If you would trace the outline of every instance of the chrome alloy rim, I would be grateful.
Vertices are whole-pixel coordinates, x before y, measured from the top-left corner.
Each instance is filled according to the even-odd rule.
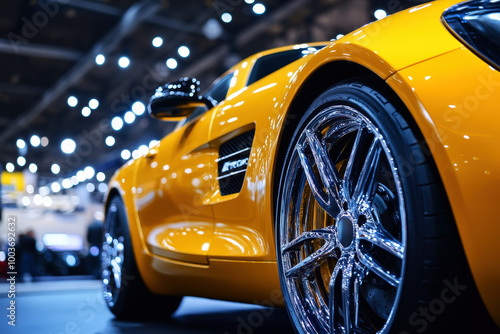
[[[285,287],[284,296],[299,326],[305,333],[384,333],[390,328],[399,299],[405,262],[406,246],[406,221],[402,189],[394,159],[386,141],[372,121],[351,107],[345,106],[333,106],[322,111],[309,122],[296,143],[285,179],[280,215],[280,228],[281,274]]]
[[[118,215],[118,209],[116,205],[112,204],[109,208],[105,224],[105,232],[102,253],[102,278],[104,299],[110,307],[114,306],[118,297],[119,291],[121,287],[124,256],[124,239]]]

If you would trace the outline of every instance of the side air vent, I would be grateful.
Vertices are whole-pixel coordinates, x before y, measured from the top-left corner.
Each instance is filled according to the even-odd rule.
[[[220,145],[219,152],[219,158],[217,159],[218,167],[218,179],[222,197],[223,196],[240,192],[243,184],[249,160],[250,153],[255,131],[256,130],[251,130],[232,139]]]

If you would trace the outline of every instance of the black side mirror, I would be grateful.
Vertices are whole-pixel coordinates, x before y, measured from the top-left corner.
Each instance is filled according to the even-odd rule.
[[[198,95],[200,90],[200,82],[194,78],[182,78],[177,81],[163,85],[157,88],[155,93],[151,98],[148,106],[148,110],[151,116],[159,119],[176,121],[188,116],[197,108],[201,107],[209,109],[215,106],[216,102],[212,99]]]

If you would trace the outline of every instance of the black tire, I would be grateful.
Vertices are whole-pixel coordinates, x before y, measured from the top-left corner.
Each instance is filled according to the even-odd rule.
[[[407,111],[399,100],[383,81],[365,78],[338,83],[320,95],[300,119],[287,151],[277,199],[276,228],[276,242],[279,274],[284,298],[292,323],[298,333],[320,333],[336,327],[353,325],[354,333],[428,333],[461,332],[465,329],[493,331],[489,317],[479,297],[470,273],[446,194],[431,153],[417,127],[406,118]],[[365,161],[374,162],[373,186],[362,184],[361,189],[368,189],[365,197],[359,197],[359,202],[370,203],[370,209],[362,209],[354,199],[359,178]],[[396,240],[394,254],[360,237],[372,225],[386,233],[381,240]],[[325,148],[337,183],[320,174],[317,165],[324,160],[315,157],[313,150],[323,151],[315,146],[313,136]],[[366,265],[366,254],[371,255],[390,275],[380,275]],[[380,158],[373,160],[361,143],[370,145],[370,137],[380,148]],[[348,180],[343,184],[350,154],[355,157]],[[359,126],[359,141],[355,139],[358,133],[349,129],[352,120],[352,127]],[[325,273],[335,277],[325,286]],[[327,183],[334,184],[337,190],[328,191]],[[317,206],[329,215],[317,215]],[[352,302],[355,290],[358,296],[357,303]],[[350,306],[338,305],[346,299]],[[309,174],[303,169],[312,166]],[[307,219],[314,213],[312,223]],[[392,181],[386,175],[392,172]],[[359,306],[356,314],[353,305]],[[304,233],[311,230],[317,234]],[[323,221],[318,228],[318,219]],[[351,150],[357,144],[358,150]]]
[[[145,285],[138,270],[131,242],[129,228],[123,202],[120,197],[116,196],[109,201],[106,212],[106,219],[104,225],[104,236],[102,268],[103,272],[103,292],[105,301],[109,309],[118,319],[129,320],[161,320],[175,312],[183,297],[173,296],[164,296],[152,294]],[[115,278],[110,258],[115,259],[120,256],[122,264],[118,283]]]

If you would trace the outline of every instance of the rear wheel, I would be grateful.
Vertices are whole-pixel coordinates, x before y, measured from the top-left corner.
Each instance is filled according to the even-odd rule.
[[[380,333],[419,332],[436,330],[450,319],[451,310],[458,310],[475,293],[445,193],[429,152],[395,106],[380,92],[372,88],[370,84],[359,80],[340,84],[325,92],[312,104],[299,123],[287,152],[278,195],[277,228],[277,250],[279,274],[285,302],[295,328],[301,333]]]
[[[103,293],[104,299],[108,307],[117,318],[124,319],[156,319],[173,313],[178,307],[183,297],[169,296],[161,296],[152,294],[145,285],[138,270],[133,251],[124,206],[121,198],[116,196],[110,200],[107,210],[106,219],[104,225],[104,240],[102,252],[102,271]]]

